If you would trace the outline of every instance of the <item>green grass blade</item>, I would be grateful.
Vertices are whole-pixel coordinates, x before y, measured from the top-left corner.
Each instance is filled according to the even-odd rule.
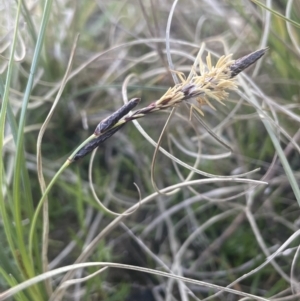
[[[273,128],[268,120],[264,119],[262,120],[275,148],[286,174],[295,196],[297,201],[300,207],[300,192],[298,184],[294,174],[286,157],[276,136],[274,132],[274,128]]]
[[[24,156],[24,154],[22,154],[21,163],[22,161],[22,173],[21,178],[22,182],[22,186],[24,189],[24,193],[26,196],[25,203],[27,203],[23,207],[26,216],[33,216],[34,212],[33,203],[32,192],[30,188],[30,180],[28,172],[28,170],[26,167],[26,162]],[[9,102],[7,105],[7,118],[12,134],[15,144],[17,141],[17,123],[11,107]],[[0,94],[3,98],[4,92],[4,84],[1,76],[0,79]],[[38,248],[38,243],[36,238],[34,241],[33,247],[36,255],[37,256],[39,255]],[[39,264],[39,261],[36,263]]]
[[[269,11],[273,14],[282,19],[292,24],[296,27],[300,28],[300,24],[297,22],[285,17],[285,16],[272,9],[271,9],[267,6],[260,2],[256,0],[252,0],[252,2],[253,2],[259,6]]]
[[[15,26],[9,61],[8,65],[6,78],[5,83],[5,87],[2,96],[2,105],[0,115],[0,153],[3,154],[3,147],[4,133],[6,118],[7,110],[9,99],[9,93],[12,76],[13,72],[14,62],[14,57],[16,46],[18,28],[18,24],[20,15],[20,7],[21,1],[19,1],[15,23]],[[6,209],[4,196],[2,187],[0,190],[0,208],[1,216],[3,223],[3,225],[8,243],[13,256],[16,260],[16,255],[14,251],[15,247],[13,239],[14,235],[14,228],[8,216],[8,213]],[[5,186],[5,181],[4,174],[5,176],[4,163],[4,159],[2,162],[1,160],[0,181],[1,187]]]
[[[45,33],[47,26],[51,10],[52,0],[48,0],[45,4],[40,31],[38,35],[38,39],[36,45],[30,70],[30,73],[27,84],[23,99],[18,131],[17,139],[16,156],[15,164],[14,185],[13,183],[14,190],[14,194],[13,198],[14,200],[16,229],[18,238],[20,251],[24,259],[24,263],[28,269],[29,275],[34,276],[33,269],[30,263],[29,257],[25,247],[24,240],[24,234],[22,229],[21,220],[21,205],[20,207],[21,191],[20,178],[22,162],[22,158],[24,155],[23,141],[24,139],[23,133],[25,122],[27,107],[31,93],[32,88],[35,74],[37,69],[39,59],[43,44]]]
[[[26,240],[26,233],[22,224],[23,200],[21,197],[21,190],[23,190],[23,194],[27,200],[32,201],[30,189],[30,182],[28,176],[23,182],[23,187],[21,183],[22,170],[24,166],[24,131],[27,107],[31,93],[32,88],[44,39],[45,34],[51,10],[52,0],[45,2],[44,10],[40,30],[36,44],[29,76],[24,95],[22,105],[18,127],[16,149],[15,166],[13,184],[14,221],[16,233],[16,242],[19,255],[19,261],[22,266],[22,271],[25,278],[32,277],[35,275],[34,268],[34,262],[30,260],[29,254],[25,244]],[[42,296],[36,286],[31,292],[32,300],[41,300]],[[21,3],[22,1],[19,2],[18,13],[20,15]],[[10,85],[6,84],[6,88],[8,89]],[[19,19],[19,15],[16,21],[17,23]],[[15,42],[16,40],[17,34],[15,37]],[[37,261],[40,261],[37,257]],[[29,216],[30,220],[31,216]]]
[[[13,274],[7,274],[6,270],[1,266],[0,267],[0,273],[6,281],[11,287],[17,286],[18,284],[17,280],[11,275]],[[14,297],[16,301],[30,301],[22,291],[19,291]]]

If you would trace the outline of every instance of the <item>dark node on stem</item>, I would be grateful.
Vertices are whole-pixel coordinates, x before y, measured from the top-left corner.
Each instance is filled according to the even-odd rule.
[[[251,53],[241,58],[236,60],[230,67],[231,74],[231,78],[237,75],[245,69],[254,63],[263,56],[268,49],[269,48],[264,48]]]
[[[127,103],[122,106],[122,107],[112,114],[100,122],[97,126],[94,133],[97,137],[98,136],[103,133],[107,130],[112,127],[123,117],[127,114],[140,102],[140,98],[136,98],[132,99]]]

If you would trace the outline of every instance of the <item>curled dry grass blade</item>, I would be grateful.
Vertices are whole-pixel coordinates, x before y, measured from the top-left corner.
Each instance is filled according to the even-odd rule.
[[[253,298],[256,300],[269,300],[267,299],[238,291],[229,289],[232,286],[245,279],[264,267],[268,264],[279,254],[284,251],[287,246],[291,243],[300,235],[300,231],[298,230],[290,237],[286,241],[280,248],[267,258],[265,262],[250,272],[244,275],[226,287],[226,288],[204,282],[182,277],[167,273],[149,269],[127,265],[106,262],[104,263],[86,263],[74,264],[70,266],[66,266],[43,274],[26,281],[0,294],[0,301],[5,300],[16,294],[21,291],[39,282],[52,277],[59,274],[67,272],[74,272],[75,269],[91,266],[102,266],[106,267],[132,269],[137,271],[141,271],[151,273],[162,276],[184,281],[188,283],[193,283],[199,285],[207,286],[216,289],[222,290],[213,296],[217,296],[221,293],[226,291],[235,294],[242,296]],[[68,287],[68,281],[65,286],[60,289]]]
[[[150,269],[146,268],[129,265],[107,262],[91,262],[89,263],[74,264],[70,266],[67,266],[51,271],[20,284],[6,292],[0,294],[0,300],[2,301],[7,299],[15,294],[20,291],[32,285],[51,277],[70,271],[87,267],[94,267],[92,266],[101,267],[106,267],[124,269],[133,270],[151,274],[159,276],[171,278],[183,281],[187,283],[204,286],[214,290],[219,290],[240,296],[251,298],[255,300],[262,301],[268,301],[268,299],[228,288],[223,287],[205,282],[192,279],[175,275],[168,273]],[[66,287],[70,284],[66,283]],[[97,275],[97,273],[94,274]]]
[[[124,214],[117,217],[97,235],[81,255],[77,259],[75,263],[83,262],[93,253],[99,242],[101,240],[106,237],[109,233],[123,221],[129,213],[134,211],[138,208],[154,200],[159,195],[157,192],[150,195],[128,209],[124,213]],[[174,190],[189,186],[198,185],[204,185],[208,183],[227,182],[245,183],[257,185],[263,185],[268,184],[265,182],[247,179],[238,179],[234,178],[222,179],[216,178],[214,179],[209,179],[195,180],[186,182],[182,182],[163,189],[161,193],[167,193]],[[75,271],[71,270],[62,278],[61,283],[62,284],[69,279],[74,276]],[[59,286],[56,290],[52,296],[52,300],[58,300],[58,294],[60,294],[62,288]]]

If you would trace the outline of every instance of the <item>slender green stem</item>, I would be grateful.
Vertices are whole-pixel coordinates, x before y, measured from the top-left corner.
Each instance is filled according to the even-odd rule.
[[[60,175],[71,163],[68,159],[61,167],[59,170],[52,179],[48,186],[47,187],[41,199],[40,200],[33,216],[30,228],[29,237],[29,251],[31,260],[33,260],[32,250],[34,233],[35,233],[36,224],[38,216],[39,213],[45,200],[47,195],[52,187],[53,186]]]
[[[93,134],[88,138],[76,148],[73,152],[69,157],[68,160],[71,161],[72,161],[74,157],[80,149],[81,149],[87,144],[94,139],[98,137],[94,134]]]
[[[50,183],[48,185],[38,204],[33,217],[32,220],[30,228],[29,237],[29,251],[31,260],[33,259],[32,248],[33,244],[33,240],[35,232],[38,215],[46,198],[46,197],[58,178],[62,173],[72,162],[72,160],[76,153],[89,142],[95,138],[96,136],[93,134],[77,147],[69,157],[68,159],[61,167],[52,179]]]

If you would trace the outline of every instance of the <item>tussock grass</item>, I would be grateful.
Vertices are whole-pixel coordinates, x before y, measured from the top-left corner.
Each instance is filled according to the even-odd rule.
[[[1,130],[0,149],[2,153],[0,206],[2,247],[0,251],[0,300],[142,300],[148,297],[155,300],[298,300],[299,182],[299,55],[299,31],[300,9],[298,1],[231,1],[129,1],[122,3],[118,1],[19,3],[1,7],[1,69],[0,83],[1,105],[0,126]],[[238,58],[269,46],[267,54],[252,67],[241,72]],[[82,157],[96,147],[101,146],[90,156]],[[95,133],[87,138],[95,127]]]

